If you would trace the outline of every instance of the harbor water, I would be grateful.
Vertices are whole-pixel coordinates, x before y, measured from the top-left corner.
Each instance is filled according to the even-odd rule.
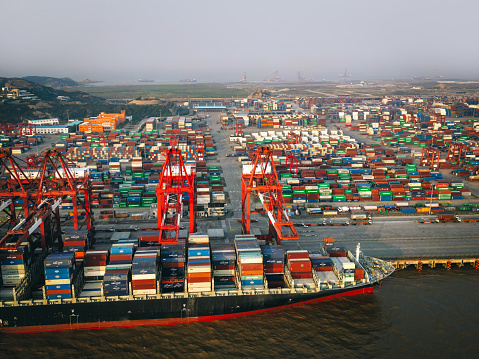
[[[441,268],[430,269],[426,268],[421,272],[411,268],[396,272],[371,294],[367,294],[333,300],[233,319],[174,326],[142,327],[83,331],[68,331],[33,334],[0,334],[0,348],[1,358],[124,358],[226,358],[400,358],[423,357],[446,358],[474,358],[479,351],[479,290],[478,281],[479,271],[466,267],[449,271]]]

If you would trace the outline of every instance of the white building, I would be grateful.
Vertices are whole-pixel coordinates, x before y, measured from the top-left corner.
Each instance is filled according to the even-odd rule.
[[[39,126],[52,125],[50,126],[58,125],[59,123],[59,119],[57,118],[51,118],[49,119],[43,119],[33,120],[29,120],[28,123],[34,125]]]
[[[63,125],[61,126],[37,126],[36,128],[37,134],[41,135],[42,134],[59,134],[68,133],[68,127]]]

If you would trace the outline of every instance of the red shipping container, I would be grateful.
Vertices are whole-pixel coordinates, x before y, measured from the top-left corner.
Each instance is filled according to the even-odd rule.
[[[362,269],[357,268],[356,270],[355,268],[355,274],[354,276],[355,280],[359,280],[364,278],[364,270]]]
[[[170,262],[168,263],[162,263],[162,266],[166,268],[179,268],[184,267],[184,262]]]
[[[211,277],[196,277],[192,278],[188,277],[188,283],[210,283],[211,281]]]
[[[235,268],[235,266],[233,265],[214,265],[213,268],[215,270],[231,270]]]
[[[346,257],[346,251],[330,251],[332,252],[328,252],[328,253],[330,256],[331,257]]]
[[[315,267],[314,270],[317,271],[333,271],[333,267],[331,266],[323,266],[321,267]]]
[[[239,269],[242,271],[259,271],[263,269],[263,264],[261,263],[243,263],[239,265]]]
[[[71,289],[64,289],[60,290],[47,290],[46,293],[48,295],[52,295],[67,294],[71,294]]]
[[[287,254],[287,258],[290,259],[308,259],[309,261],[309,252],[307,251],[297,251],[291,252],[293,251],[288,251]]]
[[[134,279],[133,281],[132,279],[132,284],[139,285],[156,285],[156,279]]]
[[[110,262],[115,261],[121,261],[132,260],[132,254],[118,254],[113,255],[113,253],[110,257]]]
[[[310,272],[291,272],[291,275],[293,279],[308,279],[312,278],[312,273]]]
[[[299,261],[289,261],[289,267],[292,273],[293,272],[304,272],[311,271],[311,262],[308,260],[303,261],[297,260]]]

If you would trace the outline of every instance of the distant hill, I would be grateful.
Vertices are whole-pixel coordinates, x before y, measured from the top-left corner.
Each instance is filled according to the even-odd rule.
[[[0,77],[0,87],[4,87],[6,83],[8,83],[15,88],[22,90],[26,90],[32,93],[42,101],[57,101],[57,96],[68,96],[71,101],[89,104],[94,104],[103,103],[105,100],[101,98],[91,95],[81,91],[66,91],[47,86],[42,85],[35,81],[26,80],[25,78],[4,78]]]
[[[80,86],[80,84],[72,79],[67,77],[63,78],[48,77],[42,76],[28,76],[21,78],[28,81],[37,83],[44,86],[47,86],[59,89],[67,87],[76,87]]]

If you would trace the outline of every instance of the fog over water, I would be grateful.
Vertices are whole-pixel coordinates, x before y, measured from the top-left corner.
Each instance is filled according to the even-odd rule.
[[[335,80],[347,70],[352,79],[408,79],[416,76],[479,79],[479,47],[477,43],[479,1],[407,0],[396,2],[373,0],[347,0],[331,1],[301,0],[293,1],[215,0],[153,1],[104,0],[100,1],[17,0],[2,2],[1,8],[3,34],[0,43],[0,76],[19,77],[30,75],[96,79],[111,83],[135,83],[139,78],[174,83],[182,79],[195,78],[200,82],[240,81],[245,71],[249,81],[260,81],[278,71],[278,77],[286,81],[296,80],[300,71],[302,77],[312,80]]]

